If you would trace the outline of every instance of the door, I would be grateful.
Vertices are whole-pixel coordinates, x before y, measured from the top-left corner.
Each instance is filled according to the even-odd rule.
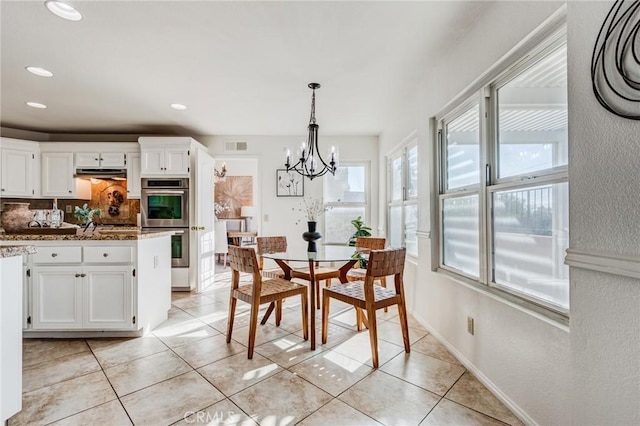
[[[84,266],[83,271],[83,305],[86,309],[83,321],[83,329],[121,329],[134,328],[132,298],[132,266],[96,266],[92,267]]]
[[[82,282],[80,266],[52,266],[48,267],[34,267],[33,287],[33,330],[53,330],[76,329],[82,327]]]
[[[214,159],[207,153],[198,149],[197,155],[196,174],[195,184],[196,186],[194,194],[196,194],[194,202],[195,214],[194,214],[197,231],[193,232],[196,242],[192,246],[196,246],[196,256],[197,262],[195,262],[197,274],[196,288],[198,292],[204,291],[214,284],[215,270],[215,247],[213,223],[214,213],[213,209],[214,203],[213,199],[214,169]]]
[[[34,195],[33,164],[35,160],[35,154],[31,152],[11,149],[2,149],[1,154],[1,190],[0,196],[5,197],[30,197]]]
[[[176,148],[166,147],[164,156],[165,164],[165,174],[176,176],[188,176],[189,172],[189,150],[184,147],[178,147]]]
[[[128,198],[140,198],[141,194],[141,157],[140,153],[127,153],[127,188]]]
[[[164,170],[164,149],[160,148],[144,148],[141,153],[142,158],[141,163],[141,176],[153,176],[162,175],[165,173]]]
[[[73,176],[74,171],[73,160],[73,153],[42,153],[42,196],[49,197],[70,197],[74,195],[75,191],[75,186]]]

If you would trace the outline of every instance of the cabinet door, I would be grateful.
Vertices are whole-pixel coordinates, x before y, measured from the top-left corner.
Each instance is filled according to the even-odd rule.
[[[179,148],[166,148],[164,156],[165,156],[165,174],[176,176],[189,176],[189,152],[187,148],[177,147]]]
[[[127,188],[128,198],[140,198],[141,194],[141,153],[127,153]]]
[[[132,266],[98,266],[92,267],[84,266],[83,271],[85,276],[83,282],[83,305],[85,309],[83,324],[84,329],[132,329],[136,326],[133,321],[132,292]]]
[[[9,149],[1,149],[1,187],[0,196],[5,197],[31,197],[35,194],[34,187],[34,181],[33,177],[34,171],[35,154],[28,151]]]
[[[125,153],[117,153],[100,153],[100,168],[121,168],[125,167]]]
[[[33,292],[33,305],[32,320],[33,330],[57,330],[76,329],[82,327],[82,289],[81,266],[66,266],[34,267],[34,273],[32,286]]]
[[[73,153],[42,153],[42,196],[47,197],[73,197],[75,194],[75,185],[73,175],[74,170],[73,157]]]
[[[86,152],[82,153],[75,153],[75,167],[78,168],[85,167],[96,168],[100,166],[100,153],[96,152]]]
[[[164,155],[164,149],[160,148],[151,148],[147,149],[143,149],[141,153],[142,158],[141,161],[141,177],[150,176],[148,175],[154,176],[161,175],[165,173],[164,168],[165,168],[164,163],[165,162]]]

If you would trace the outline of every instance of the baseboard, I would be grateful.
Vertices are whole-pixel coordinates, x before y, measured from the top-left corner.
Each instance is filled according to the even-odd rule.
[[[411,314],[422,326],[426,328],[429,333],[461,362],[465,368],[471,372],[480,382],[522,422],[526,425],[531,426],[537,426],[537,424],[533,419],[505,394],[470,361],[460,352],[448,342],[432,327],[423,319],[415,315],[412,311]]]

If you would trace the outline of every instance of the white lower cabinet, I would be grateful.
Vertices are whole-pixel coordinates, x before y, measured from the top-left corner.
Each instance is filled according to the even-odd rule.
[[[79,266],[35,266],[33,281],[33,312],[32,321],[33,329],[77,329],[82,327],[82,279],[80,275],[80,270]]]
[[[82,247],[84,262],[60,265],[67,259],[79,259],[80,247],[42,247],[34,259],[32,287],[33,287],[32,330],[70,330],[79,329],[114,330],[131,330],[135,328],[133,301],[134,286],[131,247]],[[124,260],[127,264],[118,264]],[[108,262],[112,257],[115,262]],[[40,265],[36,262],[47,262]],[[94,266],[90,263],[101,263]]]
[[[133,268],[129,266],[93,266],[83,268],[83,281],[82,286],[84,314],[82,327],[89,329],[121,329],[134,328],[135,322],[132,312],[132,274]]]

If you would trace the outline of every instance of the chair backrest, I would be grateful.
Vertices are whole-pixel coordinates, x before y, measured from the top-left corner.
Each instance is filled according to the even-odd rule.
[[[365,248],[375,250],[381,250],[385,248],[386,240],[385,238],[371,237],[356,237],[355,247],[360,248]]]
[[[242,247],[232,245],[228,246],[230,260],[230,265],[232,270],[242,272],[254,274],[254,276],[260,276],[256,254],[255,250],[251,247]]]
[[[379,277],[383,277],[391,275],[402,275],[404,269],[406,253],[406,247],[396,249],[376,250],[371,251],[369,255],[366,274],[366,277],[371,277],[375,278]]]
[[[286,252],[287,248],[287,241],[286,236],[272,236],[270,237],[257,237],[257,251],[258,255],[269,253]]]
[[[220,220],[214,223],[214,253],[228,253],[227,223],[228,222]]]

